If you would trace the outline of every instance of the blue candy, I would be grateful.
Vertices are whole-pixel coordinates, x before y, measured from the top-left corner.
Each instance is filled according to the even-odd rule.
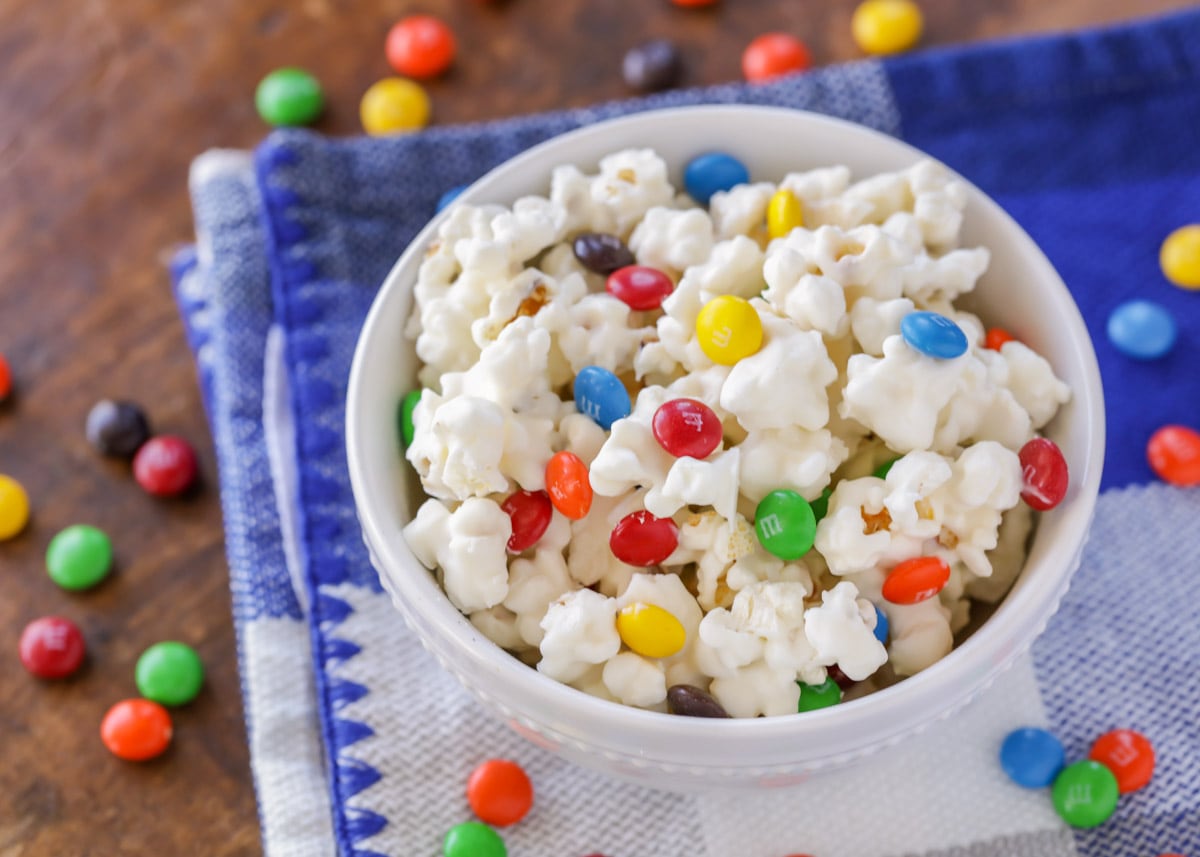
[[[702,205],[707,205],[715,192],[728,190],[735,186],[749,182],[749,174],[747,168],[739,161],[728,154],[715,152],[702,155],[689,162],[685,169],[684,182],[688,194]]]
[[[591,418],[607,432],[615,421],[631,414],[631,402],[628,392],[618,377],[608,370],[595,366],[587,366],[582,369],[575,378],[574,387],[574,398],[577,410]]]
[[[1041,788],[1051,785],[1065,764],[1065,754],[1063,746],[1059,739],[1044,729],[1027,727],[1015,730],[1006,737],[1000,749],[1000,763],[1006,773],[1016,784],[1028,788]]]
[[[466,189],[467,185],[463,185],[454,187],[444,193],[439,199],[436,206],[436,212],[440,213],[443,210],[448,206]]]
[[[887,639],[889,632],[889,621],[885,613],[876,605],[875,606],[877,621],[876,625],[874,629],[874,634],[880,643],[886,644]]]
[[[1107,325],[1108,336],[1113,345],[1122,353],[1129,357],[1141,360],[1152,360],[1163,356],[1170,351],[1175,342],[1177,333],[1175,321],[1169,312],[1159,304],[1143,300],[1133,300],[1122,304],[1115,309],[1109,317]]]
[[[968,350],[968,341],[962,329],[949,318],[933,312],[917,311],[909,314],[902,319],[901,332],[908,345],[919,352],[928,356],[941,359],[952,359],[963,355]]]

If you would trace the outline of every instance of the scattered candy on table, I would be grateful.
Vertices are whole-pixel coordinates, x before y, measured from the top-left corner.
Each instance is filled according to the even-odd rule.
[[[672,714],[684,716],[712,718],[729,718],[729,714],[725,710],[706,690],[690,685],[681,684],[669,687],[667,691],[667,699],[668,709]]]
[[[895,604],[906,605],[915,604],[937,595],[945,586],[950,576],[950,569],[947,563],[939,557],[923,556],[903,561],[893,568],[883,583],[882,594],[885,599]]]
[[[63,529],[50,541],[46,553],[46,565],[50,578],[61,588],[74,591],[87,589],[100,583],[110,572],[113,559],[113,551],[110,539],[104,532],[94,526],[78,524]]]
[[[1164,356],[1173,348],[1177,335],[1176,324],[1171,314],[1160,304],[1144,300],[1133,300],[1121,304],[1109,315],[1106,328],[1109,341],[1125,356],[1141,360],[1153,360]]]
[[[778,489],[767,494],[756,508],[754,525],[759,541],[768,552],[787,561],[799,559],[811,549],[815,540],[816,522],[811,505],[798,493],[789,489]]]
[[[86,644],[81,631],[74,623],[62,617],[48,616],[31,621],[22,632],[19,642],[19,657],[26,670],[34,676],[44,679],[62,679],[74,674],[82,664],[86,653]]]
[[[625,55],[622,64],[622,73],[626,85],[635,91],[648,93],[668,89],[677,85],[682,77],[683,69],[682,55],[673,42],[665,39],[656,39],[631,48]]]
[[[1190,224],[1177,229],[1168,236],[1161,246],[1159,259],[1161,268],[1166,278],[1175,285],[1188,289],[1200,289],[1200,224]]]
[[[503,840],[495,830],[479,822],[465,822],[451,828],[446,834],[443,844],[443,857],[507,857],[507,850]]]
[[[161,755],[169,746],[173,732],[171,717],[167,710],[157,703],[146,699],[127,699],[112,706],[103,719],[100,729],[102,741],[112,754],[127,761],[145,761]]]
[[[1015,730],[1008,734],[1001,745],[999,756],[1002,768],[1016,784],[1026,788],[1040,788],[1050,786],[1065,765],[1065,751],[1060,740],[1050,732],[1040,728],[1028,727]]]
[[[1155,473],[1166,482],[1184,487],[1200,485],[1200,434],[1190,428],[1177,425],[1169,425],[1161,428],[1154,433],[1149,440],[1147,448],[1147,458]]]
[[[965,354],[969,346],[966,335],[954,321],[940,314],[926,311],[916,311],[908,314],[901,320],[901,333],[906,343],[918,352],[937,359],[953,359]]]
[[[779,32],[771,32],[756,37],[745,49],[742,56],[742,69],[744,78],[750,82],[762,82],[787,74],[803,71],[811,67],[811,59],[808,49],[800,40],[788,34]]]
[[[803,225],[803,211],[801,202],[790,190],[780,189],[773,194],[769,202],[767,212],[767,224],[769,237],[773,239],[787,236],[794,229]]]
[[[1045,511],[1055,508],[1065,498],[1069,485],[1068,466],[1061,450],[1054,442],[1046,438],[1034,438],[1025,444],[1019,452],[1019,457],[1024,485],[1020,496],[1030,507],[1039,511]]]
[[[626,606],[617,613],[616,626],[621,639],[633,652],[648,658],[666,658],[678,653],[686,644],[686,631],[680,621],[670,612],[656,605],[636,602]]]
[[[1088,760],[1075,763],[1063,769],[1055,779],[1052,789],[1052,798],[1055,809],[1063,820],[1074,827],[1087,828],[1098,826],[1111,816],[1116,807],[1119,793],[1116,777],[1108,768],[1098,762]]]
[[[619,378],[609,370],[596,366],[585,366],[577,375],[574,382],[574,400],[578,411],[594,420],[600,427],[608,431],[614,422],[628,416],[632,409],[629,393]]]
[[[102,455],[121,458],[132,458],[151,435],[149,423],[144,413],[136,404],[125,401],[101,400],[94,405],[87,415],[85,431],[89,443]]]
[[[502,510],[510,517],[512,524],[512,534],[507,543],[507,550],[512,553],[521,553],[534,545],[542,536],[550,524],[553,514],[553,506],[549,496],[545,491],[534,491],[520,490],[509,496],[501,505]]]
[[[256,109],[263,121],[272,126],[297,126],[306,125],[316,120],[324,109],[324,95],[320,84],[313,75],[300,68],[282,68],[271,72],[260,81],[255,94]]]
[[[423,88],[413,81],[401,78],[391,77],[376,82],[365,92],[360,103],[360,119],[364,129],[369,135],[380,136],[413,131],[424,127],[429,121],[431,106],[428,96]]]
[[[11,539],[22,531],[29,519],[30,507],[28,496],[23,486],[13,478],[4,474],[0,474],[0,541]]]
[[[586,516],[592,504],[593,493],[586,464],[574,452],[562,451],[552,456],[546,467],[545,476],[546,491],[554,507],[567,518],[578,520]]]
[[[151,645],[139,658],[135,668],[135,681],[139,692],[143,697],[166,706],[180,706],[191,702],[199,693],[204,681],[204,667],[199,655],[188,645],[175,641],[165,641]]]
[[[923,29],[923,16],[918,5],[910,0],[864,0],[855,10],[852,17],[851,28],[854,40],[862,52],[873,55],[882,55],[898,53],[912,48],[920,39]]]
[[[143,444],[133,459],[133,473],[136,481],[149,494],[160,497],[175,497],[185,492],[195,483],[198,473],[198,462],[194,451],[190,444],[181,437],[170,435],[162,435],[151,438]]]
[[[749,173],[745,165],[728,154],[717,152],[712,152],[694,158],[685,166],[684,179],[685,187],[689,195],[701,205],[708,205],[713,194],[720,191],[726,191],[739,184],[743,184],[749,182]]]
[[[572,249],[577,260],[587,269],[598,274],[609,275],[621,268],[634,265],[636,260],[633,254],[618,236],[607,233],[585,232],[577,236],[572,243]]]
[[[993,327],[986,331],[984,344],[986,348],[991,350],[1000,351],[1005,343],[1015,341],[1015,337],[1005,329],[997,327]]]
[[[456,40],[450,28],[438,18],[428,15],[413,15],[400,20],[389,30],[385,48],[387,59],[392,68],[400,74],[419,79],[433,78],[444,73],[451,65],[456,53]]]
[[[8,362],[4,355],[0,352],[0,403],[4,402],[11,394],[12,384],[11,370]]]
[[[651,423],[652,432],[665,451],[676,457],[706,458],[722,444],[723,427],[715,412],[705,404],[693,399],[681,398],[667,401],[657,409]]]
[[[1152,777],[1155,765],[1155,754],[1149,739],[1137,732],[1126,729],[1117,729],[1104,734],[1095,741],[1089,753],[1089,758],[1102,764],[1114,773],[1116,778],[1119,792],[1125,794],[1139,789],[1148,784]]]
[[[461,185],[447,190],[438,200],[436,204],[435,213],[439,213],[447,207],[463,193],[466,189],[467,185]]]
[[[400,429],[402,442],[405,448],[411,446],[414,436],[414,412],[422,397],[424,389],[408,392],[402,399],[400,411]]]
[[[628,265],[617,269],[608,276],[606,283],[606,291],[635,310],[646,311],[660,308],[663,302],[673,291],[674,285],[667,275],[655,268],[637,265]]]
[[[842,699],[842,690],[832,678],[828,677],[820,684],[814,685],[798,682],[800,689],[800,697],[798,703],[798,712],[801,713],[829,707],[840,703]]]
[[[501,827],[515,824],[527,815],[534,803],[534,791],[531,781],[521,766],[512,761],[500,759],[490,759],[477,766],[469,777],[466,790],[468,801],[474,813],[484,822]]]
[[[742,359],[758,352],[763,342],[762,322],[753,306],[743,298],[730,295],[722,295],[707,302],[701,309],[696,321],[697,338],[702,351],[714,362],[723,365],[733,365]]]
[[[610,536],[610,549],[619,560],[633,566],[648,567],[657,565],[664,561],[678,546],[678,527],[671,518],[658,518],[647,511],[641,510],[630,514],[621,519],[614,528]]]

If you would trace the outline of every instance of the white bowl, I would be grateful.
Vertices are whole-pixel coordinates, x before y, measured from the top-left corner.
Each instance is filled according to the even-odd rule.
[[[967,703],[1026,651],[1058,606],[1079,563],[1098,492],[1104,449],[1104,414],[1098,365],[1083,321],[1062,280],[1028,235],[997,205],[971,185],[962,241],[991,248],[992,264],[969,305],[989,322],[1019,332],[1022,340],[1047,358],[1074,395],[1046,432],[1064,451],[1073,480],[1068,497],[1058,509],[1041,516],[1024,570],[1009,596],[972,636],[936,665],[883,691],[832,708],[781,717],[721,720],[680,717],[623,706],[596,698],[545,677],[490,642],[457,611],[408,548],[401,533],[423,498],[396,440],[396,404],[415,383],[417,363],[412,343],[402,335],[422,254],[442,218],[436,217],[415,239],[384,282],[361,332],[351,374],[347,405],[348,462],[358,513],[373,563],[399,610],[430,653],[491,711],[532,742],[584,765],[661,789],[771,788],[803,781],[815,770],[841,765],[896,742]],[[648,112],[600,123],[554,138],[501,165],[463,192],[461,202],[510,203],[522,195],[548,192],[551,169],[565,163],[592,170],[603,155],[628,147],[653,147],[671,164],[674,184],[680,188],[682,168],[691,157],[713,149],[729,152],[748,165],[754,179],[780,179],[786,172],[837,164],[848,164],[856,178],[904,168],[925,155],[900,141],[846,122],[800,111],[746,106],[709,106]]]

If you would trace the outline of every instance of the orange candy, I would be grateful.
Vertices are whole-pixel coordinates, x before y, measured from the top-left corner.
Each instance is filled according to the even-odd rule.
[[[1189,428],[1176,425],[1167,425],[1155,432],[1150,439],[1147,448],[1147,457],[1151,466],[1159,477],[1169,483],[1181,486],[1194,486],[1200,484],[1200,434]]]
[[[1155,754],[1152,746],[1147,738],[1133,730],[1120,729],[1108,732],[1096,740],[1089,753],[1089,758],[1102,764],[1116,776],[1119,793],[1124,794],[1142,788],[1150,781],[1155,765]]]
[[[501,827],[510,825],[519,821],[529,812],[534,800],[533,786],[529,778],[520,766],[510,760],[490,759],[480,764],[472,773],[467,784],[467,798],[474,813],[484,822]]]
[[[992,350],[999,351],[1005,343],[1012,341],[1016,339],[1012,334],[1002,328],[995,327],[987,330],[985,337],[985,347]]]
[[[169,713],[160,704],[144,699],[128,699],[114,705],[105,716],[101,725],[101,738],[106,747],[117,757],[131,761],[145,761],[161,755],[169,745],[174,731]]]
[[[748,82],[762,82],[787,74],[802,71],[810,67],[811,63],[810,55],[805,45],[794,37],[785,33],[773,32],[756,37],[744,50],[742,60],[743,75]]]
[[[427,15],[414,15],[400,20],[389,31],[386,44],[386,55],[389,63],[398,73],[420,79],[436,77],[446,71],[453,61],[456,51],[456,40],[450,28],[437,18]]]
[[[555,508],[565,516],[574,520],[581,519],[587,515],[593,500],[593,490],[590,484],[587,466],[577,455],[567,451],[562,451],[554,455],[547,464],[545,474],[546,490]]]
[[[936,557],[917,557],[900,563],[890,572],[882,587],[882,594],[885,599],[896,604],[909,605],[918,603],[934,596],[945,586],[949,579],[950,569],[946,562]]]
[[[11,391],[11,373],[9,365],[3,354],[0,354],[0,402],[3,402],[9,395]]]

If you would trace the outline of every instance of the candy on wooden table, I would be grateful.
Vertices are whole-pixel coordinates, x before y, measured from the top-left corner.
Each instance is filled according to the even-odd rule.
[[[792,191],[784,188],[775,192],[769,200],[767,212],[767,224],[769,237],[773,239],[787,236],[794,229],[803,225],[803,210],[801,202]]]
[[[534,545],[543,535],[551,522],[553,511],[553,505],[547,492],[520,490],[509,496],[501,505],[502,510],[509,515],[512,522],[512,534],[507,543],[507,550],[512,553],[521,553]]]
[[[670,612],[656,605],[636,602],[623,607],[617,614],[616,625],[620,638],[633,652],[648,658],[666,658],[678,653],[686,644],[686,630],[680,621]]]
[[[888,638],[890,627],[890,622],[885,612],[877,605],[873,605],[876,613],[876,624],[873,630],[874,635],[880,643],[886,644]]]
[[[711,152],[699,156],[691,160],[685,167],[684,178],[685,187],[689,195],[701,205],[707,205],[715,192],[731,190],[735,185],[749,183],[749,173],[745,165],[730,155],[719,152]]]
[[[1055,809],[1063,820],[1074,827],[1087,828],[1098,826],[1111,816],[1117,804],[1119,793],[1116,777],[1108,768],[1098,762],[1085,760],[1073,764],[1063,769],[1055,779],[1052,789],[1052,798]]]
[[[0,542],[13,538],[23,530],[29,519],[30,509],[28,496],[23,486],[13,478],[4,474],[0,474]]]
[[[499,834],[486,825],[479,822],[466,822],[453,826],[447,833],[443,842],[443,857],[507,857],[507,849]]]
[[[424,392],[424,389],[407,392],[402,400],[399,414],[400,420],[400,430],[402,442],[405,448],[411,446],[414,438],[415,430],[413,421],[415,409],[419,403]]]
[[[854,11],[851,24],[852,35],[859,48],[867,54],[878,55],[892,54],[908,50],[918,42],[923,30],[923,15],[918,5],[910,0],[864,0]]]
[[[608,370],[594,365],[583,367],[574,379],[574,400],[578,411],[588,416],[604,429],[609,430],[614,422],[631,414],[631,401],[626,387],[616,375]]]
[[[151,438],[142,445],[133,459],[133,473],[136,481],[149,494],[161,497],[175,497],[185,492],[195,483],[198,473],[198,464],[195,452],[189,443],[181,437],[170,435],[162,435]]]
[[[4,402],[8,398],[11,393],[12,387],[12,382],[11,369],[8,362],[3,353],[0,353],[0,402]]]
[[[62,617],[48,616],[31,621],[24,629],[19,639],[19,657],[26,670],[34,676],[44,679],[61,679],[74,674],[82,664],[86,653],[86,645],[81,630],[72,622]]]
[[[102,741],[112,754],[127,761],[145,761],[161,755],[169,745],[174,731],[170,715],[159,703],[144,699],[127,699],[112,706],[103,719],[100,730]]]
[[[466,790],[468,801],[474,813],[484,822],[501,827],[515,824],[527,815],[534,802],[533,786],[527,774],[518,763],[502,759],[489,759],[478,765],[468,779]]]
[[[640,92],[653,92],[671,88],[679,83],[683,70],[682,56],[675,44],[667,39],[655,39],[632,48],[625,54],[622,64],[623,77],[627,87]]]
[[[619,237],[609,233],[587,232],[579,235],[572,241],[572,249],[577,260],[588,270],[604,275],[608,275],[619,269],[635,264],[636,260],[633,254]]]
[[[1200,289],[1200,224],[1191,224],[1176,229],[1166,238],[1161,247],[1159,260],[1161,268],[1166,278],[1175,285],[1188,289]]]
[[[816,685],[798,682],[801,691],[797,709],[799,713],[816,710],[832,706],[842,702],[842,690],[832,678],[827,677],[822,683]]]
[[[683,716],[714,718],[729,718],[729,714],[725,710],[707,691],[693,685],[679,684],[667,688],[667,700],[668,710],[673,714]]]
[[[901,320],[901,333],[906,343],[918,352],[937,359],[953,359],[965,354],[969,346],[966,335],[954,321],[940,314],[926,311],[917,311],[908,314]]]
[[[429,97],[423,88],[413,81],[401,78],[391,77],[375,82],[364,94],[360,103],[360,119],[366,133],[373,136],[381,136],[418,130],[428,124],[431,108]]]
[[[714,362],[723,365],[735,365],[739,360],[759,352],[763,341],[763,329],[761,320],[752,305],[743,298],[724,294],[709,301],[701,309],[696,321],[697,338],[702,351]]]
[[[113,551],[111,541],[105,533],[96,527],[84,524],[76,524],[64,529],[51,539],[46,552],[46,565],[49,576],[61,588],[74,591],[87,589],[100,583],[112,569]]]
[[[1088,756],[1091,760],[1099,762],[1112,771],[1117,781],[1119,791],[1122,795],[1142,788],[1151,780],[1155,766],[1155,753],[1149,740],[1138,732],[1126,729],[1119,729],[1103,734],[1093,744]]]
[[[1026,788],[1040,788],[1050,786],[1065,765],[1065,751],[1060,740],[1047,730],[1033,727],[1015,729],[1004,738],[999,753],[999,761],[1004,771],[1016,784]]]
[[[687,398],[668,400],[656,410],[651,423],[652,432],[664,450],[676,457],[706,458],[720,446],[723,438],[723,427],[715,412],[702,402]]]
[[[1168,425],[1157,430],[1150,438],[1147,447],[1147,460],[1157,475],[1166,482],[1185,487],[1200,484],[1200,434],[1188,427],[1177,425]]]
[[[716,0],[670,0],[676,5],[681,7],[694,8],[705,7],[713,5],[718,1]]]
[[[939,557],[923,556],[903,561],[894,567],[889,573],[882,586],[882,594],[885,599],[895,604],[906,605],[915,604],[937,595],[945,586],[949,579],[950,569],[947,563]]]
[[[1019,451],[1019,460],[1022,470],[1023,483],[1022,498],[1030,507],[1039,511],[1046,511],[1054,508],[1063,501],[1069,486],[1069,475],[1067,463],[1060,448],[1050,439],[1038,437],[1030,440]]]
[[[591,506],[593,498],[593,490],[590,483],[587,465],[576,454],[564,450],[553,455],[546,466],[545,475],[546,491],[554,507],[567,518],[578,520],[586,516]]]
[[[755,514],[755,528],[759,541],[768,552],[784,560],[797,560],[812,548],[816,530],[816,520],[811,505],[798,493],[789,489],[779,489],[769,493],[758,504]]]
[[[751,82],[762,82],[787,74],[807,70],[811,64],[810,54],[806,46],[799,40],[790,34],[779,32],[771,32],[756,37],[745,49],[742,56],[742,68],[745,79]]]
[[[146,649],[138,659],[135,669],[135,684],[143,697],[167,706],[180,706],[191,702],[199,693],[203,684],[205,671],[200,656],[188,645],[175,641],[164,641],[155,644]]]
[[[451,65],[456,53],[456,40],[453,33],[447,25],[437,18],[429,15],[414,15],[402,19],[392,26],[387,36],[385,52],[388,62],[396,72],[413,78],[424,79],[435,77],[445,72]]]
[[[86,417],[85,434],[90,444],[102,455],[121,458],[131,458],[149,438],[151,434],[149,423],[143,411],[134,403],[126,401],[100,400],[92,408]]]
[[[1173,347],[1177,334],[1175,320],[1167,309],[1155,302],[1144,300],[1131,300],[1118,305],[1109,316],[1106,329],[1110,342],[1125,356],[1140,360],[1152,360],[1165,356]]]
[[[456,200],[466,189],[468,185],[461,185],[449,189],[440,196],[436,204],[435,213],[439,213]]]
[[[606,292],[625,303],[633,310],[646,311],[660,308],[663,301],[674,291],[674,285],[669,277],[661,271],[652,267],[637,265],[628,265],[613,271],[608,277],[606,283]]]
[[[678,527],[671,518],[659,518],[643,510],[627,515],[619,521],[612,531],[609,542],[613,554],[621,561],[633,566],[648,567],[660,564],[674,551],[678,544]]]
[[[1000,351],[1005,343],[1015,341],[1015,337],[1005,329],[997,327],[993,327],[986,331],[984,344],[986,348],[991,350]]]
[[[297,126],[309,124],[318,118],[324,108],[324,95],[320,84],[312,74],[300,68],[281,68],[271,72],[260,81],[255,93],[256,109],[263,121],[273,126]]]

